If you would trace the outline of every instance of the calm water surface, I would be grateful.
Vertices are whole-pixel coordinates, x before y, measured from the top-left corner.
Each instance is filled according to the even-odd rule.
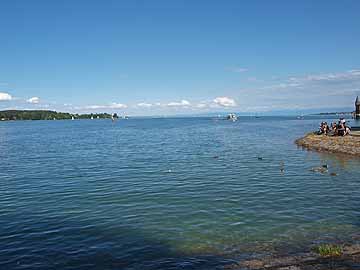
[[[251,256],[279,252],[297,252],[317,243],[331,241],[356,241],[360,225],[360,160],[306,151],[296,147],[294,140],[306,132],[317,128],[320,119],[297,120],[292,118],[242,118],[235,123],[208,118],[134,119],[112,122],[107,120],[2,122],[0,126],[0,269],[221,269],[225,264]],[[328,163],[329,174],[313,173],[310,169]]]

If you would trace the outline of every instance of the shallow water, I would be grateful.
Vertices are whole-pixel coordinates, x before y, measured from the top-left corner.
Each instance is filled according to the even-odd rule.
[[[212,269],[255,254],[288,253],[306,249],[310,245],[325,241],[353,241],[360,228],[360,159],[306,151],[296,147],[294,140],[308,131],[316,129],[321,120],[312,118],[301,120],[288,117],[241,118],[236,123],[210,118],[172,118],[120,120],[114,123],[109,120],[1,122],[0,130],[0,269]],[[309,169],[328,163],[329,174],[314,173]]]

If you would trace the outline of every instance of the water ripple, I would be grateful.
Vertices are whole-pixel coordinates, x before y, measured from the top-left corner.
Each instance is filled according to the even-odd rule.
[[[358,176],[360,161],[304,151],[296,148],[293,141],[307,130],[317,127],[318,119],[299,121],[289,118],[273,118],[263,119],[245,118],[235,123],[204,118],[184,119],[137,119],[112,123],[108,121],[52,121],[0,123],[0,268],[9,269],[206,269],[220,267],[234,258],[255,253],[271,252],[281,246],[300,247],[325,239],[349,240],[349,236],[359,231],[360,221],[360,182]],[[309,169],[327,163],[330,171],[336,172],[337,176],[313,173]]]

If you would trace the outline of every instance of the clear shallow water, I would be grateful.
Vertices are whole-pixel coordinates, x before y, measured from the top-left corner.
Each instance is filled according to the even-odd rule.
[[[6,269],[220,269],[224,264],[256,254],[266,254],[276,252],[296,252],[321,241],[353,241],[360,229],[360,160],[305,151],[296,147],[293,140],[318,127],[319,119],[296,120],[292,118],[242,118],[234,123],[206,118],[179,118],[175,119],[133,119],[112,123],[106,120],[9,122],[0,123],[0,267]],[[336,172],[337,176],[315,173],[308,170],[328,163],[330,172]],[[283,162],[285,171],[280,172]]]

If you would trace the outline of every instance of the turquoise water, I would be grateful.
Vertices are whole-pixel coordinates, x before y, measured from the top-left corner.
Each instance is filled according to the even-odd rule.
[[[0,126],[0,269],[222,269],[223,265],[251,256],[273,253],[289,253],[301,251],[317,243],[331,241],[357,241],[360,224],[360,160],[306,151],[296,147],[294,140],[309,131],[317,129],[320,119],[270,118],[243,118],[234,123],[210,118],[134,119],[112,122],[107,120],[2,122]],[[329,174],[314,173],[310,169],[328,163]]]

